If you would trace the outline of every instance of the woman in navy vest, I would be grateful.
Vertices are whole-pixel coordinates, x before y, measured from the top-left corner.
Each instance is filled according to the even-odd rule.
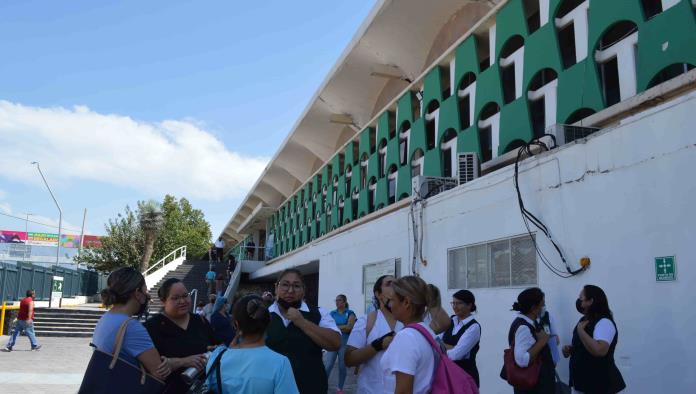
[[[451,304],[455,314],[451,318],[451,325],[441,336],[447,350],[447,355],[451,359],[472,377],[480,388],[479,375],[476,363],[476,355],[479,349],[481,330],[480,325],[471,314],[476,311],[475,296],[468,290],[459,290],[454,294]]]
[[[515,362],[519,367],[526,368],[536,359],[540,357],[541,365],[537,384],[532,390],[522,390],[515,387],[514,394],[555,394],[555,368],[550,349],[548,345],[549,336],[536,321],[545,305],[545,296],[540,288],[528,288],[519,294],[517,300],[513,305],[513,309],[519,313],[512,323],[508,335],[508,344],[512,347],[514,342],[514,356]]]
[[[563,347],[563,353],[565,357],[570,357],[570,385],[576,394],[602,394],[617,393],[626,387],[624,380],[614,361],[614,353],[618,340],[618,331],[604,291],[599,287],[592,285],[585,285],[576,302],[576,307],[583,315],[573,332],[572,345]]]

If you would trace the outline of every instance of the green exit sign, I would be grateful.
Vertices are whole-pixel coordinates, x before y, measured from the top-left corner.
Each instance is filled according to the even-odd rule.
[[[656,281],[660,282],[663,281],[676,281],[676,265],[674,256],[666,256],[664,257],[655,257],[655,263]]]

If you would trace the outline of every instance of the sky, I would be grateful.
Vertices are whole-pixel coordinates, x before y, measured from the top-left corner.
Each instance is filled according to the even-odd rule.
[[[38,162],[63,212],[63,232],[79,234],[86,208],[85,234],[104,234],[104,224],[128,206],[135,207],[138,200],[161,200],[165,194],[188,198],[195,207],[203,210],[214,237],[218,236],[375,4],[376,0],[310,1],[265,1],[261,2],[217,1],[57,1],[5,0],[0,3],[0,209],[0,229],[57,232],[58,211],[33,162]]]

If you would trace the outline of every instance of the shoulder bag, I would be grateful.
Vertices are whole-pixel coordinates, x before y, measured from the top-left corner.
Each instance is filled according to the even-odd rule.
[[[133,318],[129,318],[121,324],[116,336],[112,353],[108,353],[95,348],[86,370],[78,393],[91,394],[91,393],[114,394],[128,393],[137,394],[149,394],[160,393],[164,387],[164,382],[147,373],[141,363],[135,365],[119,357],[128,324]]]

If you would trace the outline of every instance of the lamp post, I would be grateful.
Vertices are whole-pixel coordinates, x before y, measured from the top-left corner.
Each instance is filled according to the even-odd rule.
[[[29,216],[33,215],[33,213],[25,213],[26,217],[25,224],[25,233],[27,233],[27,237],[28,237],[28,226]],[[28,238],[27,241],[27,242],[24,243],[24,261],[28,260],[27,259],[27,254],[28,242]]]
[[[56,265],[59,266],[60,248],[60,244],[62,233],[62,210],[54,195],[43,174],[41,170],[38,162],[34,161],[34,162],[30,163],[36,165],[36,167],[55,204],[59,211],[58,239],[56,257]]]

